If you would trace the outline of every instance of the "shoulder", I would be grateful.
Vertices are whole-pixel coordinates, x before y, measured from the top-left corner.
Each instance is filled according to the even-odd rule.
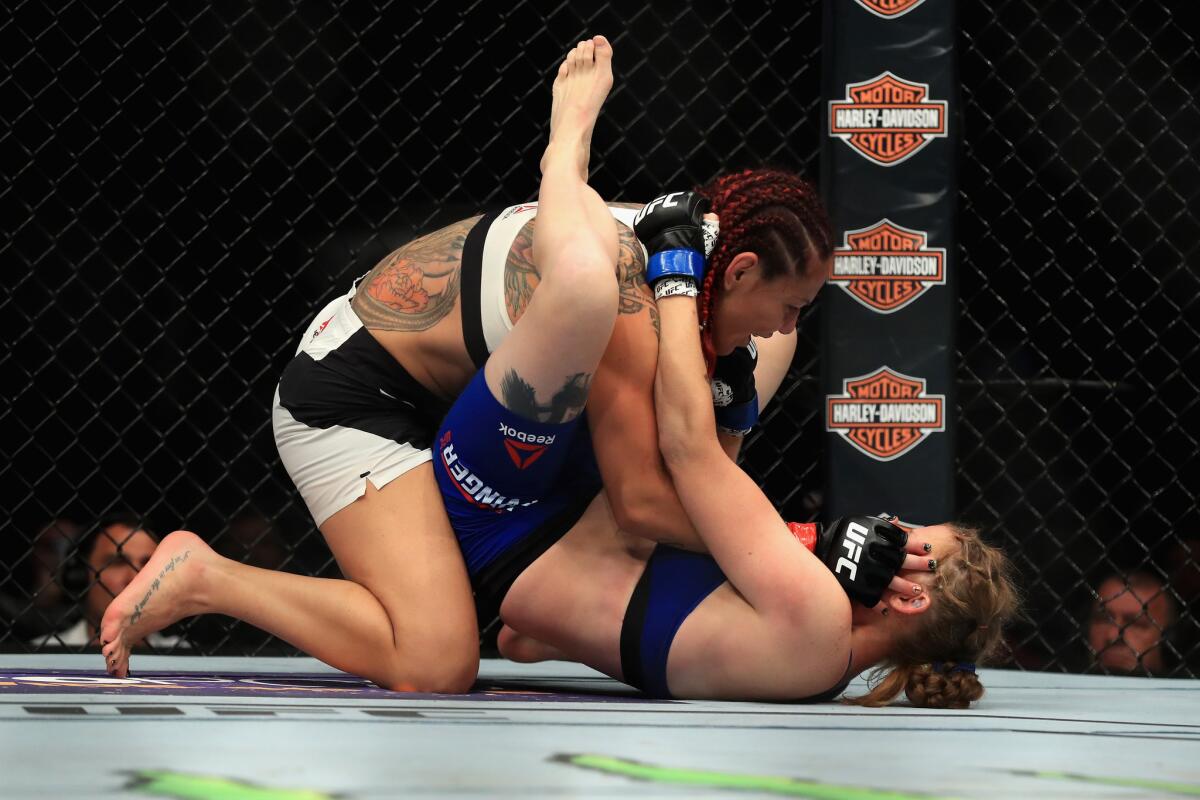
[[[803,589],[788,593],[790,601],[764,614],[764,620],[771,630],[771,635],[762,645],[770,657],[796,666],[794,686],[789,687],[792,697],[805,697],[826,691],[842,679],[850,656],[852,643],[852,613],[851,602],[834,577],[816,558],[804,552],[805,567],[816,567],[804,571]]]
[[[848,599],[845,605],[845,618],[840,617],[836,609],[821,620],[821,608],[808,608],[809,624],[799,624],[795,619],[777,615],[763,615],[752,608],[731,584],[726,584],[697,608],[685,621],[671,649],[671,686],[676,695],[748,700],[794,701],[823,694],[842,682],[850,659],[850,631]]]

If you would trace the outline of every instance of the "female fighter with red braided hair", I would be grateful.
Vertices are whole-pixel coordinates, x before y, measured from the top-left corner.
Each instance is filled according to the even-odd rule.
[[[810,302],[823,284],[833,247],[828,219],[814,186],[795,174],[780,170],[758,169],[724,175],[696,191],[708,201],[710,212],[719,219],[720,234],[708,259],[708,271],[700,288],[699,315],[703,353],[711,371],[717,355],[725,355],[744,342],[744,331],[769,339],[776,330],[787,335],[793,331],[802,307]],[[813,260],[805,263],[800,254],[813,253]]]
[[[732,461],[719,443],[698,329],[697,284],[704,271],[701,195],[674,192],[648,204],[635,218],[635,232],[651,253],[646,275],[659,299],[662,328],[656,387],[659,441],[683,506],[711,554],[693,553],[623,535],[575,445],[578,419],[553,425],[526,416],[505,397],[503,376],[542,374],[548,361],[569,359],[577,369],[590,370],[588,351],[563,334],[564,315],[551,310],[554,303],[577,310],[570,332],[590,323],[607,325],[603,267],[593,267],[594,286],[557,283],[554,293],[539,294],[526,315],[454,404],[436,436],[435,475],[474,583],[481,618],[496,609],[504,622],[500,651],[517,661],[565,658],[582,661],[656,696],[778,700],[827,699],[841,692],[854,674],[890,660],[890,678],[858,702],[880,705],[903,687],[918,705],[964,707],[982,693],[973,662],[993,652],[1015,602],[1004,555],[962,527],[942,525],[919,529],[911,538],[893,517],[846,517],[826,527],[786,525],[757,486]],[[536,446],[536,463],[517,476],[495,429]],[[602,210],[574,230],[573,258],[583,259],[589,240],[603,241],[609,227]],[[481,501],[474,484],[482,484],[512,499],[501,507]],[[793,254],[802,264],[821,259],[811,242]],[[558,345],[552,356],[528,344],[551,340]]]
[[[538,204],[524,204],[446,226],[399,248],[313,317],[281,379],[272,411],[280,457],[337,561],[345,580],[320,579],[257,568],[220,557],[196,535],[182,531],[164,538],[148,568],[110,605],[100,628],[106,667],[117,676],[128,674],[129,644],[190,614],[222,613],[251,623],[331,665],[396,690],[463,691],[472,684],[478,667],[478,634],[470,582],[434,478],[431,444],[445,410],[527,310],[545,276],[534,234]],[[587,384],[582,375],[545,395],[527,381],[506,382],[504,399],[532,419],[554,424],[578,415],[587,396],[586,422],[599,468],[616,521],[632,535],[702,551],[658,451],[652,390],[657,354],[657,313],[644,278],[645,254],[631,228],[637,206],[608,206],[616,231],[617,318],[604,354]],[[822,286],[831,237],[813,186],[782,171],[748,171],[720,178],[705,189],[724,228],[717,241],[707,291],[705,336],[712,354],[730,353],[756,335],[785,334],[760,341],[759,388],[766,397],[777,387],[792,356],[797,315]],[[548,156],[570,142],[586,179],[592,127],[612,83],[612,47],[602,36],[572,48],[562,63],[553,86]],[[736,431],[758,408],[742,379],[739,397],[723,396]],[[531,466],[541,445],[513,436],[509,453],[516,469]],[[811,249],[820,257],[807,262],[796,255]]]
[[[992,656],[1017,602],[1004,555],[962,526],[938,525],[910,531],[893,518],[862,516],[840,519],[827,527],[786,525],[757,486],[733,462],[718,442],[698,330],[697,283],[703,272],[699,196],[676,192],[652,202],[635,219],[636,232],[651,254],[646,274],[659,300],[662,328],[656,387],[660,445],[683,506],[711,554],[692,553],[624,535],[611,517],[603,491],[585,508],[571,497],[589,498],[572,447],[572,425],[541,425],[514,412],[492,388],[499,371],[535,372],[547,357],[533,349],[517,359],[507,340],[450,410],[439,433],[435,469],[450,516],[476,586],[481,617],[496,608],[506,626],[500,636],[501,652],[514,660],[577,659],[659,697],[791,700],[831,699],[859,672],[880,664],[888,678],[854,703],[884,705],[903,688],[914,705],[963,708],[983,694],[973,663]],[[506,484],[507,464],[490,431],[496,427],[525,430],[530,440],[549,442],[530,480]],[[498,514],[462,488],[471,480],[522,492],[520,503]],[[574,296],[569,286],[551,298],[602,315],[596,292]],[[544,323],[529,318],[519,323],[512,339],[542,340]],[[524,543],[547,535],[553,545],[532,555]],[[812,247],[797,254],[805,262],[820,253]],[[507,561],[507,580],[491,566]]]

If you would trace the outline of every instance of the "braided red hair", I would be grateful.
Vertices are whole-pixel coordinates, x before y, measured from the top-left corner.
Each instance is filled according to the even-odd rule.
[[[745,252],[755,252],[759,257],[765,279],[769,279],[798,270],[802,275],[814,254],[823,262],[832,253],[832,235],[827,214],[815,187],[797,174],[777,169],[764,168],[741,171],[720,176],[696,190],[710,201],[712,212],[719,216],[720,232],[710,257],[699,300],[702,348],[711,375],[716,357],[711,326],[715,292],[735,255]]]

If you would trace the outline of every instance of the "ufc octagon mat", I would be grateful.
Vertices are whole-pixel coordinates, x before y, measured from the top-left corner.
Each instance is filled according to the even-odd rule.
[[[387,692],[309,659],[249,659],[134,656],[132,679],[108,679],[100,669],[100,656],[0,655],[0,798],[237,798],[241,800],[420,797],[787,797],[872,799],[935,798],[1081,798],[1200,797],[1200,682],[984,670],[987,697],[969,711],[930,711],[899,705],[879,710],[837,705],[649,701],[589,669],[563,662],[529,666],[485,660],[475,691],[467,695],[413,695]]]

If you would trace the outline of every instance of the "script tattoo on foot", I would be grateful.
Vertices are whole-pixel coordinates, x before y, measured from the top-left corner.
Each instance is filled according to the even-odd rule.
[[[172,558],[162,569],[152,582],[150,587],[135,608],[131,617],[131,624],[135,624],[143,614],[144,609],[152,597],[158,590],[167,573],[172,572],[175,568],[188,560],[191,550],[186,550],[181,554]]]

